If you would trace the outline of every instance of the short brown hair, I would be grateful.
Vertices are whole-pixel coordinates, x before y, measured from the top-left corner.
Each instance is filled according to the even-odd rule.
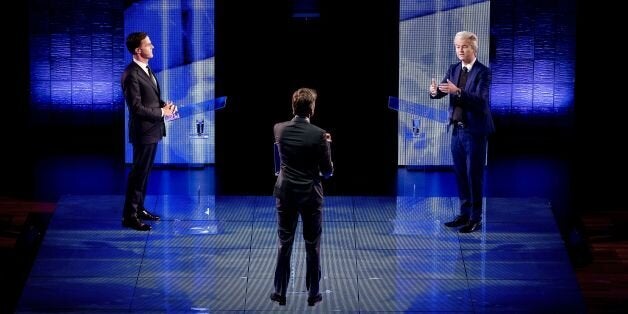
[[[126,46],[129,52],[133,55],[135,54],[135,49],[141,46],[142,39],[143,40],[149,35],[145,32],[133,32],[128,35],[126,39]]]
[[[301,116],[311,116],[313,113],[317,96],[317,92],[313,89],[307,88],[299,88],[293,93],[292,98],[292,102],[293,114]]]

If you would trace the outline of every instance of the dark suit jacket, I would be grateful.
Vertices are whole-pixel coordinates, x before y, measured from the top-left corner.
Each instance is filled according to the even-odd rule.
[[[165,103],[160,97],[160,91],[159,84],[155,85],[144,70],[137,64],[132,61],[126,68],[121,78],[122,88],[129,113],[128,127],[129,133],[129,140],[131,143],[144,144],[150,144],[159,142],[162,137],[166,136],[166,130],[164,121],[161,110]]]
[[[274,196],[281,199],[300,203],[314,200],[320,203],[323,197],[322,178],[331,176],[333,172],[333,167],[330,144],[325,138],[326,131],[310,123],[307,119],[295,116],[292,120],[275,124],[274,129],[275,140],[279,145],[281,168],[274,187]]]
[[[449,107],[450,113],[450,117],[456,103],[463,108],[463,119],[469,132],[486,135],[493,133],[495,129],[490,109],[489,100],[491,75],[488,67],[476,60],[471,70],[468,74],[467,81],[464,87],[460,87],[463,91],[459,100],[456,94],[450,95],[450,103]],[[448,79],[456,84],[459,78],[462,64],[459,62],[450,66],[442,83],[446,83]],[[429,96],[432,98],[441,98],[448,94],[438,91],[436,96]]]

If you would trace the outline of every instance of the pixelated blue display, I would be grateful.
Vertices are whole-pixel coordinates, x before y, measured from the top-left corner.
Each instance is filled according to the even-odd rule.
[[[401,0],[400,4],[399,83],[399,97],[390,99],[389,108],[399,111],[398,162],[399,166],[448,166],[452,164],[446,124],[442,117],[446,115],[448,99],[430,100],[428,93],[431,78],[441,80],[448,65],[457,61],[453,47],[453,37],[457,31],[466,30],[475,32],[479,38],[478,60],[491,68],[492,78],[490,93],[490,106],[494,117],[507,116],[516,116],[520,119],[529,119],[531,125],[536,115],[560,117],[573,110],[575,86],[575,7],[559,3],[538,10],[533,3],[510,1],[497,2],[483,1],[417,1]],[[495,17],[489,14],[495,12]]]
[[[150,60],[150,65],[159,81],[163,100],[171,100],[179,107],[180,119],[166,122],[167,136],[159,143],[155,164],[211,164],[215,162],[214,110],[225,105],[225,98],[215,99],[214,86],[214,1],[186,1],[168,2],[152,0],[135,2],[124,11],[125,34],[137,31],[144,31],[148,33],[154,46],[154,58]],[[126,143],[126,162],[132,162],[132,145]],[[128,139],[128,123],[125,132]],[[129,53],[127,63],[132,61]],[[128,117],[128,108],[124,114]]]
[[[488,65],[489,54],[490,1],[470,1],[463,6],[457,1],[435,3],[431,1],[400,1],[400,19],[399,27],[400,31],[399,54],[399,99],[389,99],[389,108],[399,111],[398,140],[398,166],[447,166],[453,164],[450,149],[450,136],[447,132],[448,116],[448,97],[436,100],[429,99],[429,86],[433,78],[439,83],[443,78],[450,64],[458,62],[453,43],[453,39],[456,33],[462,30],[472,31],[479,36],[478,60]]]

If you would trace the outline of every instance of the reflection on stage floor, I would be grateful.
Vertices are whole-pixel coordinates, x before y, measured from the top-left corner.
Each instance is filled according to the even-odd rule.
[[[325,200],[323,234],[321,248],[323,302],[308,308],[304,279],[305,258],[300,229],[295,242],[292,261],[292,276],[285,307],[270,301],[275,258],[276,234],[274,199],[270,196],[231,196],[167,194],[149,195],[146,202],[150,210],[162,216],[149,233],[122,228],[120,221],[123,195],[63,195],[58,202],[19,302],[16,312],[49,311],[122,312],[190,312],[194,313],[267,311],[348,312],[487,312],[501,311],[524,312],[585,312],[584,303],[549,201],[538,197],[490,197],[486,199],[484,220],[481,229],[473,233],[463,234],[442,225],[457,213],[458,200],[452,196],[425,196],[410,195],[390,196],[328,196]]]

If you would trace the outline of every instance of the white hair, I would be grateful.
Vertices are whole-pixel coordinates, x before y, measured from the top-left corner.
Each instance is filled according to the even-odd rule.
[[[478,49],[478,38],[476,34],[472,32],[466,31],[461,31],[456,34],[454,38],[454,42],[459,39],[462,40],[469,41],[471,46],[476,53],[477,53]]]

